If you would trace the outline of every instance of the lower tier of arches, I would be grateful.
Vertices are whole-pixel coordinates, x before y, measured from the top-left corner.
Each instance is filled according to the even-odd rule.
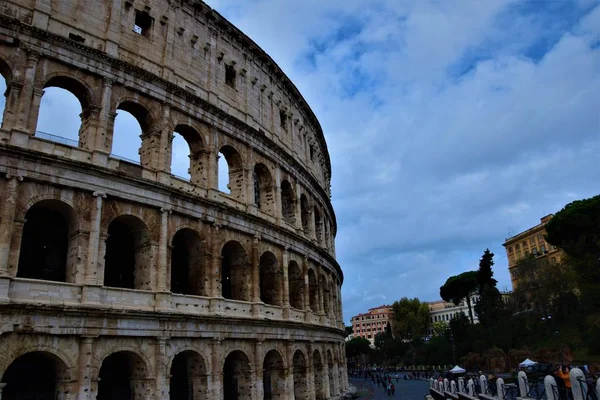
[[[88,400],[92,399],[129,400],[138,399],[191,400],[207,399],[224,400],[263,399],[282,400],[294,399],[317,400],[341,397],[348,389],[343,342],[299,341],[278,339],[234,338],[195,338],[108,336],[84,336],[20,333],[12,332],[0,336],[0,396],[1,400],[31,399]]]

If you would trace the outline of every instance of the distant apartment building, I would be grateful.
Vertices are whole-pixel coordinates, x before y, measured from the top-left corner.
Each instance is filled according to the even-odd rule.
[[[430,318],[428,330],[428,335],[431,336],[435,333],[433,327],[435,322],[443,322],[447,324],[453,319],[462,314],[469,317],[469,308],[465,299],[461,304],[457,305],[453,303],[442,300],[432,302],[424,302],[429,306],[430,314]],[[478,300],[478,296],[475,295],[471,297],[471,307],[473,314],[473,320],[475,324],[479,322],[474,310],[474,307]]]
[[[377,334],[385,331],[386,326],[392,321],[393,313],[392,305],[381,305],[381,306],[369,309],[367,313],[359,314],[351,318],[351,322],[353,331],[353,337],[362,337],[368,339],[373,346],[374,342],[374,339]]]
[[[518,234],[506,239],[503,245],[506,251],[508,262],[508,266],[513,290],[518,287],[520,274],[517,272],[518,262],[522,259],[531,255],[541,260],[552,263],[559,262],[563,252],[555,246],[548,244],[545,240],[546,231],[545,226],[552,218],[553,213],[541,218],[541,223]]]

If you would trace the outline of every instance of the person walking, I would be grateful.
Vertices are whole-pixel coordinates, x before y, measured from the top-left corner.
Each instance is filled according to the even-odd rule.
[[[391,388],[392,396],[395,396],[395,387],[393,383],[391,383]]]
[[[392,394],[391,388],[391,384],[389,382],[387,385],[387,392],[388,396],[391,396]]]

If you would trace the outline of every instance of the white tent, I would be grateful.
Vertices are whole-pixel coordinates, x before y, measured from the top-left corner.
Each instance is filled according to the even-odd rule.
[[[450,373],[455,374],[465,373],[466,371],[466,370],[462,368],[457,365],[449,371]]]
[[[527,358],[527,359],[520,363],[519,366],[520,367],[529,367],[537,364],[537,362],[531,360]]]

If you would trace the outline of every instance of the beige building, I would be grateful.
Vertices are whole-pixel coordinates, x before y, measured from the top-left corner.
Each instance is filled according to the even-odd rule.
[[[517,265],[520,260],[531,255],[542,261],[554,263],[559,262],[562,255],[562,250],[546,242],[545,237],[546,232],[545,225],[552,219],[553,213],[541,218],[540,224],[526,230],[518,234],[506,239],[503,245],[506,251],[513,290],[518,287],[519,274],[517,270]]]
[[[393,320],[393,310],[391,305],[383,305],[381,306],[369,309],[367,313],[359,314],[351,318],[351,322],[353,330],[353,337],[360,337],[368,339],[373,346],[375,336],[379,333],[384,332],[387,326]]]
[[[424,302],[429,306],[430,314],[430,318],[428,331],[428,335],[433,335],[434,331],[433,327],[435,323],[440,322],[447,324],[453,319],[462,314],[469,317],[469,309],[466,301],[461,302],[460,306],[453,303],[442,300],[432,302]],[[479,323],[478,319],[474,309],[474,307],[479,298],[475,295],[471,297],[471,307],[473,315],[473,319],[474,323]]]
[[[330,200],[331,165],[322,129],[304,98],[272,59],[250,39],[200,0],[64,0],[58,1],[4,0],[0,9],[0,72],[7,83],[7,98],[0,135],[0,395],[5,400],[37,397],[63,400],[180,399],[246,400],[251,399],[323,399],[340,397],[348,390],[341,299],[342,271],[335,258],[336,219]],[[36,130],[43,90],[53,87],[71,92],[79,100],[82,110],[78,141],[64,140],[60,131],[42,134]],[[121,111],[131,113],[142,129],[139,160],[124,160],[112,152],[115,121]],[[182,135],[189,147],[189,180],[171,174],[172,141],[175,134]],[[226,192],[218,188],[218,157],[226,159],[229,180]]]

